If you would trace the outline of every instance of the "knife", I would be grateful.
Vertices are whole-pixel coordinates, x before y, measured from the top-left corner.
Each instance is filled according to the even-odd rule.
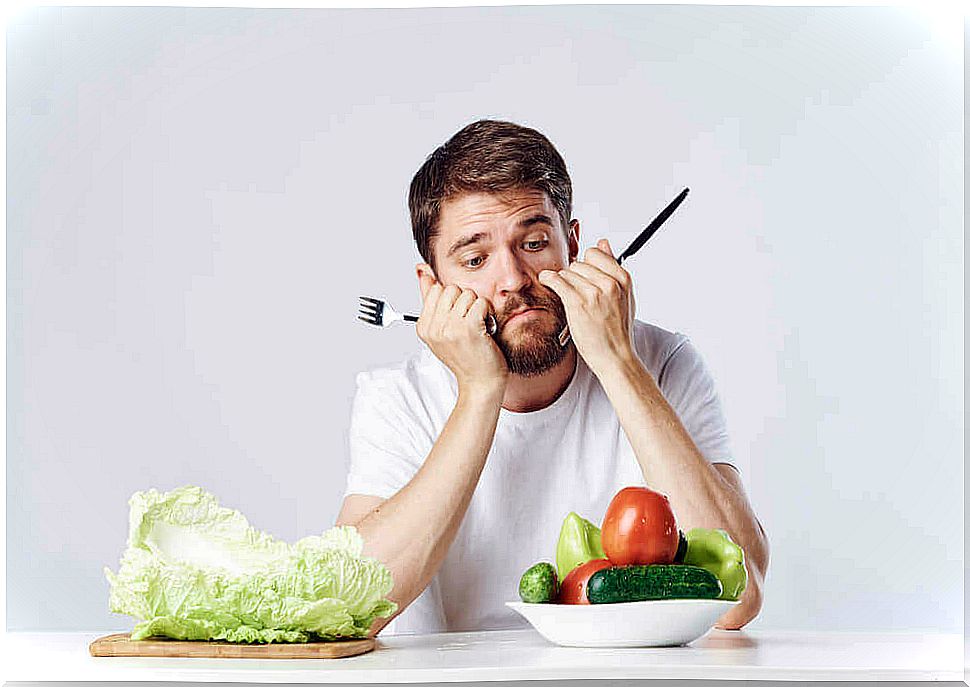
[[[618,264],[622,264],[624,260],[634,255],[652,237],[674,212],[687,196],[690,188],[684,188],[678,196],[672,201],[657,215],[622,253],[617,259]],[[562,348],[571,340],[568,324],[560,333],[558,339]]]

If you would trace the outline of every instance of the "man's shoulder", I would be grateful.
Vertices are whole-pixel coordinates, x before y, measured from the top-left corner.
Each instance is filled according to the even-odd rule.
[[[636,351],[641,360],[652,374],[657,375],[672,355],[689,341],[685,334],[668,330],[655,324],[639,320],[634,320],[633,338]]]
[[[358,372],[356,378],[358,388],[369,388],[377,390],[391,391],[409,397],[415,394],[424,396],[429,391],[439,391],[449,384],[446,368],[426,349],[411,354],[398,361],[366,369]]]

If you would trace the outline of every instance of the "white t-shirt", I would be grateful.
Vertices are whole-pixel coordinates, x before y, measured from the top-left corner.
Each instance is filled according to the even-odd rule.
[[[555,550],[564,517],[572,510],[599,526],[612,496],[626,485],[647,486],[630,444],[604,389],[579,355],[576,370],[566,390],[550,406],[531,412],[516,413],[501,408],[492,447],[462,524],[437,575],[419,597],[382,631],[386,634],[484,630],[528,627],[524,619],[503,604],[518,600],[518,579],[527,568],[543,559],[555,565]],[[350,466],[345,494],[365,494],[389,498],[409,482],[427,457],[457,401],[457,384],[453,373],[427,348],[395,365],[358,373],[350,430]],[[688,337],[635,320],[633,336],[636,352],[708,461],[732,463],[724,417],[711,374]]]

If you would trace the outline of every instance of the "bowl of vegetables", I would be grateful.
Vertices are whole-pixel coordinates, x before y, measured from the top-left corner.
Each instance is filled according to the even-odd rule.
[[[519,581],[519,600],[505,604],[523,616],[547,641],[566,646],[601,647],[650,647],[686,645],[707,633],[721,616],[738,604],[746,582],[743,552],[724,530],[696,528],[684,532],[678,529],[667,496],[644,487],[625,487],[613,497],[600,528],[573,512],[566,516],[556,548],[556,565],[541,560],[524,572]]]

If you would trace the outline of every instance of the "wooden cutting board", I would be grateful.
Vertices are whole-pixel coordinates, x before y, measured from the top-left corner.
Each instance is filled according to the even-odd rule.
[[[99,657],[138,656],[161,657],[236,658],[278,659],[301,659],[338,658],[367,653],[375,648],[375,639],[369,638],[323,642],[291,643],[247,644],[207,641],[184,641],[159,637],[131,642],[129,633],[119,633],[98,638],[89,645],[90,655]]]

